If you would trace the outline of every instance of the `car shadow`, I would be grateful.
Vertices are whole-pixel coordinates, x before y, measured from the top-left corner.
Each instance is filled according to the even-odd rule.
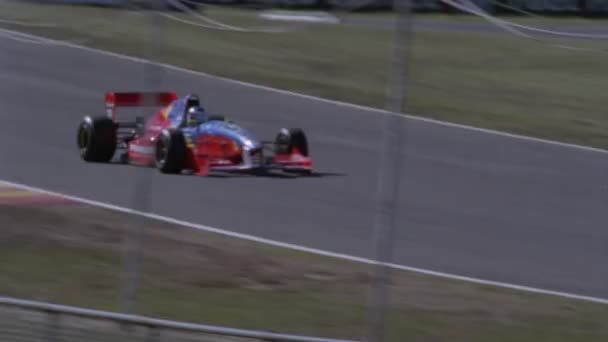
[[[256,171],[214,171],[203,177],[216,178],[242,178],[246,177],[263,178],[293,179],[302,178],[314,178],[337,177],[344,177],[348,175],[346,173],[322,171],[313,171],[310,173],[306,173],[290,172],[278,170],[260,170]],[[139,167],[155,169],[154,167],[143,166],[129,163],[119,158],[115,158],[107,164],[119,165],[127,167]],[[186,171],[175,176],[197,176],[191,171]]]
[[[313,172],[309,174],[279,171],[271,171],[249,172],[222,172],[216,171],[211,173],[206,177],[215,178],[241,178],[245,177],[262,178],[296,179],[301,178],[313,178],[336,177],[343,177],[347,175],[343,173],[331,172]]]
[[[334,177],[344,177],[348,175],[344,173],[332,172],[314,172],[309,175],[304,176],[306,177],[315,178]]]

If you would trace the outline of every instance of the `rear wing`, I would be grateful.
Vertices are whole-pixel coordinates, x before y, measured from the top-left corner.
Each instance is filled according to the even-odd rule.
[[[163,107],[168,105],[179,98],[175,92],[108,92],[105,96],[105,102],[107,115],[115,121],[116,117],[116,107]]]

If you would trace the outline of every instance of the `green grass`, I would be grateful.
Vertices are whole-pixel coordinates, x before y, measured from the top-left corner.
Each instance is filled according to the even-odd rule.
[[[0,205],[0,294],[110,310],[119,310],[120,276],[123,270],[123,250],[126,231],[140,223],[144,229],[143,275],[136,307],[137,313],[156,317],[292,333],[343,338],[366,339],[368,267],[360,264],[257,244],[147,220],[138,220],[124,214],[88,207],[22,208]],[[407,272],[394,272],[390,280],[389,312],[386,330],[388,341],[499,341],[540,342],[605,341],[608,337],[608,306],[431,277]]]
[[[608,67],[606,52],[568,50],[553,46],[559,44],[605,50],[606,42],[555,39],[538,42],[500,33],[426,30],[418,29],[414,34],[410,67],[407,111],[422,116],[604,148],[608,147],[608,118],[606,114],[604,94],[608,81],[602,71]],[[168,20],[164,24],[164,62],[227,77],[333,99],[378,107],[383,107],[387,65],[392,32],[386,29],[345,25],[294,25],[298,30],[287,33],[249,33],[206,30]],[[150,15],[108,9],[65,6],[34,6],[11,3],[0,5],[0,19],[55,23],[58,27],[40,28],[4,23],[0,26],[55,38],[70,40],[86,45],[137,56],[145,56],[150,37]],[[206,15],[233,25],[252,27],[284,25],[257,19],[253,12],[210,7]],[[580,25],[597,22],[585,19],[520,19],[513,20],[535,25],[564,23]],[[473,22],[481,19],[459,16],[431,15],[432,20],[447,22]],[[371,16],[367,14],[349,14],[348,16]]]

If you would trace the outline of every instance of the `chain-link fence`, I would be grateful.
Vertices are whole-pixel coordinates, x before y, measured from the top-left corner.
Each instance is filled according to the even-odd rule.
[[[451,341],[494,340],[608,341],[605,310],[608,276],[601,267],[606,262],[605,238],[608,125],[604,98],[607,28],[590,19],[543,17],[545,4],[557,5],[559,1],[453,0],[396,0],[412,9],[395,21],[395,13],[358,11],[377,0],[329,1],[327,12],[297,11],[244,1],[238,6],[219,6],[191,0],[111,1],[129,6],[67,6],[48,1],[0,0],[0,99],[3,124],[0,139],[0,180],[7,180],[0,206],[0,294],[172,319],[295,334],[397,342],[413,340]],[[220,172],[198,180],[192,175],[166,175],[155,168],[128,168],[122,152],[108,165],[81,161],[76,146],[76,127],[84,115],[104,115],[103,100],[107,92],[166,92],[200,95],[202,107],[249,130],[264,141],[271,141],[281,127],[299,127],[308,135],[315,177],[276,175],[256,177]],[[92,315],[29,304],[0,302],[0,341],[86,341],[285,340],[285,336],[145,319],[95,311]],[[31,187],[87,199],[84,203],[119,210],[111,212],[39,196]],[[158,111],[133,109],[133,116],[154,118]],[[493,15],[497,8],[523,14],[519,17]],[[129,132],[120,152],[142,132]],[[150,159],[155,149],[134,144],[132,151],[147,151]],[[447,10],[476,16],[436,15]],[[132,122],[122,111],[118,120]],[[563,0],[563,8],[577,0]]]

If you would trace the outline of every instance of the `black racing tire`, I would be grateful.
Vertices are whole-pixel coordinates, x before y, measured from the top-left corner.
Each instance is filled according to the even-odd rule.
[[[162,131],[158,138],[155,151],[155,165],[162,173],[173,174],[179,174],[184,169],[186,164],[187,150],[185,139],[181,131],[173,129],[167,129]]]
[[[85,116],[78,127],[77,142],[80,153],[82,159],[88,162],[96,162],[105,163],[110,162],[115,153],[117,145],[116,128],[115,124],[111,118],[104,116],[95,117]]]
[[[280,154],[291,153],[296,147],[303,156],[309,156],[308,140],[303,130],[299,128],[282,128],[279,132],[275,138],[274,147],[275,145],[275,152]]]

